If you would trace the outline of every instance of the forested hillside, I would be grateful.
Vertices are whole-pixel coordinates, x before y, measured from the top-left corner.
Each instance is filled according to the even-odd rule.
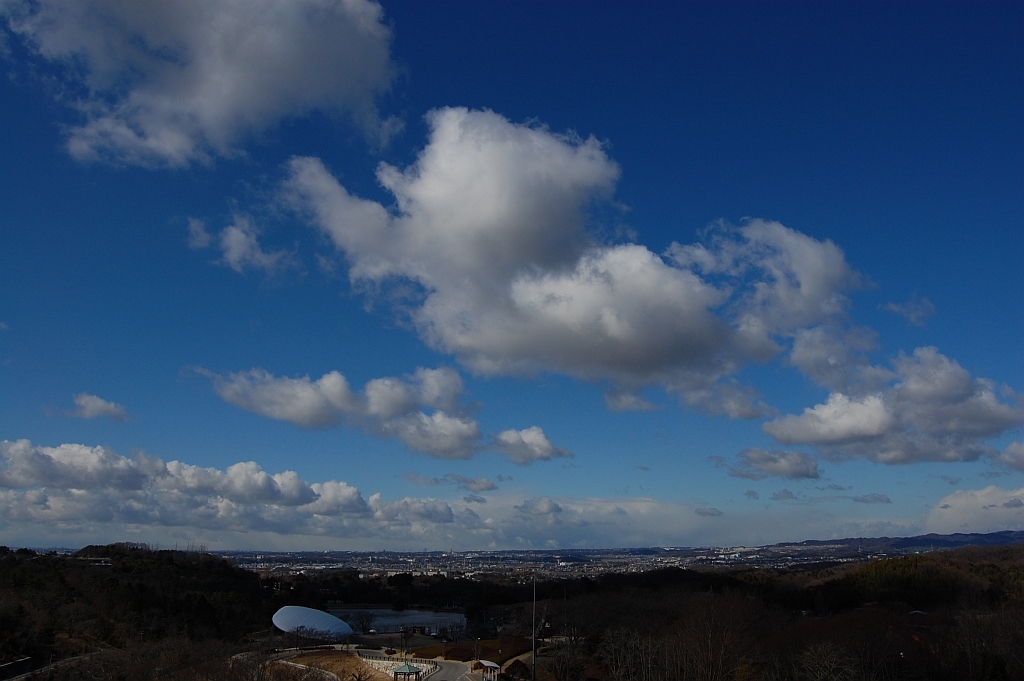
[[[934,679],[950,681],[1024,679],[1024,546],[968,549],[881,560],[866,564],[799,571],[737,570],[702,572],[670,570],[638,576],[613,576],[600,580],[592,592],[545,603],[544,628],[555,631],[542,659],[550,678],[562,681],[602,678],[618,681],[687,679],[844,680]]]
[[[539,679],[561,681],[655,681],[731,679],[776,681],[888,679],[983,680],[1024,679],[1024,546],[941,551],[864,563],[795,570],[737,569],[660,571],[538,583]],[[229,660],[238,652],[285,645],[280,635],[271,636],[270,616],[281,605],[410,604],[463,608],[467,612],[468,639],[494,639],[500,649],[502,637],[530,637],[532,624],[532,585],[519,582],[396,575],[388,579],[362,579],[352,570],[265,580],[220,558],[200,553],[150,550],[142,545],[90,546],[69,557],[0,547],[0,665],[29,656],[36,666],[86,653],[90,656],[51,672],[54,679],[240,679],[252,674]],[[523,673],[523,663],[508,671]]]
[[[130,643],[178,636],[194,640],[214,639],[235,640],[267,621],[269,604],[262,598],[259,578],[220,559],[200,554],[169,551],[154,551],[116,546],[88,547],[70,557],[0,549],[0,651],[5,661],[16,655],[69,654],[85,650],[92,644],[122,647]]]

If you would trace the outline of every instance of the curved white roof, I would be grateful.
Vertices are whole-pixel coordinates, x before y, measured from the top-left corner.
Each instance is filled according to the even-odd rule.
[[[336,639],[351,635],[353,631],[347,623],[326,612],[299,606],[284,606],[275,613],[272,618],[273,624],[284,632],[298,634],[305,637],[321,639]]]

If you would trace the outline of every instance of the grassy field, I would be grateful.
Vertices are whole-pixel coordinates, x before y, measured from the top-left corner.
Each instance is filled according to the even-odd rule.
[[[325,670],[333,673],[343,679],[350,679],[359,673],[364,681],[390,681],[391,677],[370,667],[362,662],[357,655],[342,651],[326,650],[303,654],[287,660],[294,663]]]
[[[465,641],[456,643],[438,644],[416,649],[412,652],[416,657],[431,658],[443,656],[447,659],[461,661],[467,661],[479,658],[492,661],[501,664],[510,659],[531,650],[531,643],[528,639],[508,637],[504,637],[500,639],[489,639],[477,641]]]

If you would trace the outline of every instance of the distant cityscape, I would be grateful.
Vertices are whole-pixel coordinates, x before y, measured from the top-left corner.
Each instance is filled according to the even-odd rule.
[[[210,551],[235,562],[238,566],[266,577],[314,573],[339,570],[357,570],[362,578],[385,577],[401,574],[526,581],[534,579],[580,578],[612,573],[633,573],[669,568],[688,568],[741,567],[783,569],[805,566],[842,564],[964,546],[991,546],[1024,543],[1024,531],[1003,531],[985,534],[922,535],[911,537],[853,538],[830,540],[812,540],[763,546],[703,547],[668,547],[599,549],[401,552],[397,551],[358,552],[354,551],[281,552],[263,551]]]

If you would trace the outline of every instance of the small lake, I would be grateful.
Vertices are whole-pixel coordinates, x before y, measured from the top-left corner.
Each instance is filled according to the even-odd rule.
[[[404,627],[420,626],[426,628],[430,634],[444,628],[465,628],[465,615],[457,612],[440,612],[428,610],[417,610],[413,609],[397,610],[386,608],[356,608],[351,610],[339,609],[333,609],[328,612],[348,623],[358,632],[356,613],[369,613],[373,615],[373,620],[370,627],[381,633],[397,632]]]

